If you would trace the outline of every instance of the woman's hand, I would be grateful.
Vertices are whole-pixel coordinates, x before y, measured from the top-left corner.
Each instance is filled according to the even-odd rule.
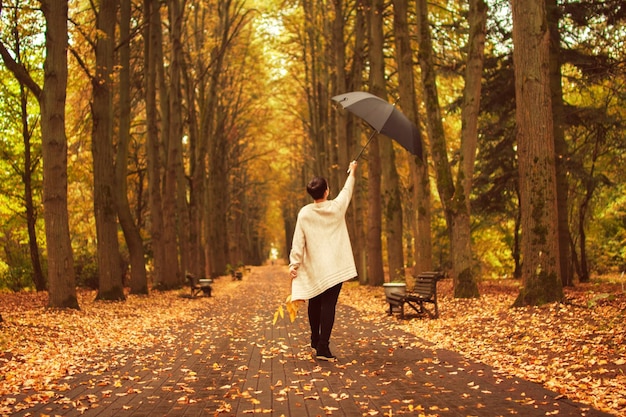
[[[291,279],[295,279],[296,278],[298,274],[298,270],[297,266],[290,266],[290,275]]]
[[[355,174],[356,169],[358,165],[357,161],[355,160],[350,163],[348,170],[347,169],[348,174],[353,175]]]

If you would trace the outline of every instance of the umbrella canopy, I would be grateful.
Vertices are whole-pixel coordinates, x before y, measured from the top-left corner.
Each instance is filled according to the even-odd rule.
[[[420,132],[414,124],[402,113],[393,105],[382,99],[370,93],[361,91],[356,91],[339,95],[332,97],[332,100],[337,102],[344,108],[362,119],[368,124],[377,132],[385,135],[393,139],[411,153],[422,159],[422,144]]]

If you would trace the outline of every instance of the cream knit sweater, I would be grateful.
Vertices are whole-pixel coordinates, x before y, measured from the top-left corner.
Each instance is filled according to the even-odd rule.
[[[354,176],[349,175],[343,188],[336,198],[319,203],[311,203],[303,207],[298,214],[290,255],[290,266],[298,267],[298,276],[292,280],[292,300],[308,300],[318,295],[337,284],[356,277],[357,273],[350,240],[345,219],[345,215],[351,199],[355,182]]]

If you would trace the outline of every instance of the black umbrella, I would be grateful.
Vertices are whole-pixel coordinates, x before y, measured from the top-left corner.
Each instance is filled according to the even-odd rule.
[[[339,95],[332,97],[332,100],[338,102],[344,108],[362,119],[375,130],[364,147],[355,159],[358,159],[373,137],[377,133],[381,133],[393,139],[410,152],[422,160],[422,145],[420,132],[412,122],[393,105],[382,99],[370,93],[361,91],[356,91]]]

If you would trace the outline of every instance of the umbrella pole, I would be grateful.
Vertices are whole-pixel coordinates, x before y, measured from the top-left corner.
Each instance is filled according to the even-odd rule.
[[[353,160],[354,161],[358,161],[365,149],[369,144],[372,140],[375,135],[376,135],[377,131],[375,130],[374,129],[372,133],[369,137],[368,140],[364,146],[362,148],[358,154]],[[348,169],[347,171],[348,175],[350,173],[350,169]]]

